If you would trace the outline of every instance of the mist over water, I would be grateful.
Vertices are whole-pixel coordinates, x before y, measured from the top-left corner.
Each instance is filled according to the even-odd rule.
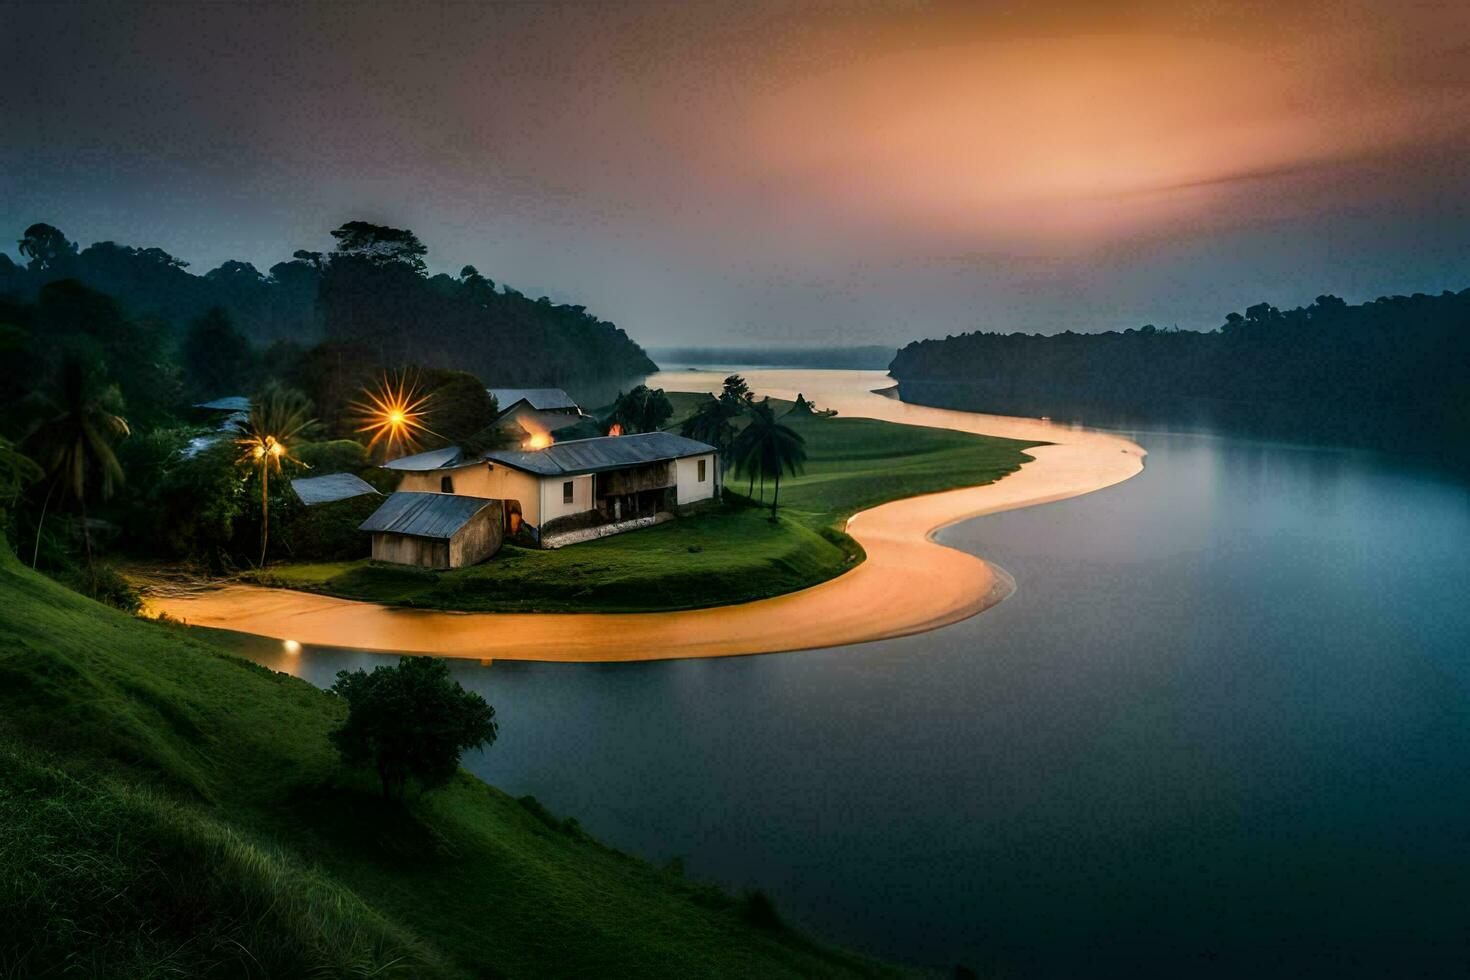
[[[1469,489],[1406,458],[1220,435],[1143,429],[1125,433],[1149,450],[1145,471],[1130,481],[1080,498],[976,519],[942,532],[941,541],[996,562],[1016,578],[1017,593],[985,614],[936,632],[860,646],[753,657],[620,665],[447,662],[456,677],[495,704],[503,733],[493,749],[465,760],[471,770],[515,796],[529,793],[608,843],[658,863],[680,855],[690,876],[768,891],[789,921],[827,940],[907,963],[1039,975],[1443,972],[1463,965],[1470,886],[1470,659]],[[229,639],[251,658],[326,686],[337,670],[382,664],[382,655],[319,647],[288,655],[275,640]]]

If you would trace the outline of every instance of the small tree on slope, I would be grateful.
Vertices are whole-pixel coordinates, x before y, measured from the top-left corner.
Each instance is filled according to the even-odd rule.
[[[380,666],[371,671],[340,671],[331,691],[346,700],[350,709],[347,721],[330,736],[346,763],[372,766],[378,774],[384,799],[400,798],[410,776],[426,789],[442,785],[456,773],[462,751],[493,744],[498,732],[494,709],[479,694],[468,692],[450,677],[445,663],[434,658],[402,656],[396,666]]]

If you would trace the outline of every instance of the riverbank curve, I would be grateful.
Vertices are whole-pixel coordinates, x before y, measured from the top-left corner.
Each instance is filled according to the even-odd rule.
[[[982,559],[938,543],[932,537],[941,528],[978,516],[1065,499],[1119,483],[1141,472],[1145,450],[1122,436],[1037,420],[945,410],[903,403],[877,392],[893,383],[880,371],[744,370],[753,390],[791,400],[800,392],[822,408],[835,408],[842,414],[1051,444],[1026,450],[1034,459],[995,483],[896,500],[853,515],[846,529],[866,550],[867,560],[840,576],[801,591],[748,603],[686,611],[635,613],[463,613],[390,607],[297,591],[235,583],[199,591],[163,591],[145,596],[144,614],[170,616],[191,625],[241,631],[298,643],[465,658],[579,662],[635,661],[768,653],[845,645],[925,632],[968,618],[1002,601],[1015,588],[1007,573]],[[677,391],[717,391],[724,375],[720,371],[660,372],[649,385]]]

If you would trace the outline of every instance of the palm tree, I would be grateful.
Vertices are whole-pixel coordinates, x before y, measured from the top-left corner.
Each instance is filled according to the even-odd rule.
[[[780,478],[784,472],[795,477],[804,466],[806,455],[803,436],[781,423],[766,400],[753,406],[751,421],[736,439],[735,455],[741,467],[752,473],[760,473],[763,485],[767,475],[774,478],[771,520],[777,520]]]
[[[723,458],[728,454],[736,435],[733,419],[739,414],[739,409],[724,401],[714,397],[700,404],[696,411],[681,423],[681,434],[686,437],[699,440],[715,447]]]
[[[8,526],[8,514],[21,496],[26,486],[44,477],[44,472],[37,463],[22,453],[7,439],[0,437],[0,525]]]
[[[732,441],[729,453],[731,472],[744,473],[748,476],[747,499],[755,500],[754,489],[755,478],[759,469],[755,455],[755,444],[753,435],[749,435],[750,423],[738,432]],[[775,420],[767,402],[749,404],[751,415],[758,417],[769,416]]]
[[[86,503],[89,487],[96,479],[101,500],[110,498],[115,487],[123,482],[125,476],[113,448],[116,441],[131,434],[127,421],[120,415],[121,398],[117,385],[109,384],[99,371],[75,355],[68,355],[62,360],[53,414],[32,433],[25,444],[50,480],[38,523],[32,565],[36,565],[42,528],[52,495],[59,489],[63,498],[75,501],[80,507],[89,572],[95,592],[95,576]]]
[[[316,421],[310,417],[310,401],[300,392],[273,384],[252,402],[248,416],[236,422],[237,443],[243,451],[236,462],[256,468],[261,478],[262,521],[260,566],[264,567],[268,540],[269,507],[268,502],[269,475],[273,471],[280,473],[285,462],[306,466],[290,455],[290,447],[293,441],[304,434]]]

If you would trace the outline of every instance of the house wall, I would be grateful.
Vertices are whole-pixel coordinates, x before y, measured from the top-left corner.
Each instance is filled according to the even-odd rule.
[[[413,472],[405,473],[397,489],[405,491],[441,492],[441,478],[445,475],[452,476],[454,493],[500,500],[517,500],[521,504],[523,520],[535,526],[541,524],[541,481],[533,475],[505,466],[478,462],[466,466],[417,473]],[[558,483],[558,503],[560,494]]]
[[[486,468],[484,463],[475,463],[457,467],[417,472],[405,472],[397,488],[401,491],[428,492],[441,493],[441,478],[447,475],[453,479],[454,493],[476,496],[490,496],[475,489],[484,479],[478,471]]]
[[[593,474],[565,477],[545,477],[540,479],[540,512],[543,518],[541,525],[561,517],[585,512],[593,509],[595,505],[593,497]],[[569,504],[563,503],[563,482],[573,482],[573,502]]]
[[[677,459],[677,504],[684,505],[716,497],[718,490],[718,461],[715,454]],[[698,463],[701,459],[705,461],[706,475],[704,482],[698,481]]]

